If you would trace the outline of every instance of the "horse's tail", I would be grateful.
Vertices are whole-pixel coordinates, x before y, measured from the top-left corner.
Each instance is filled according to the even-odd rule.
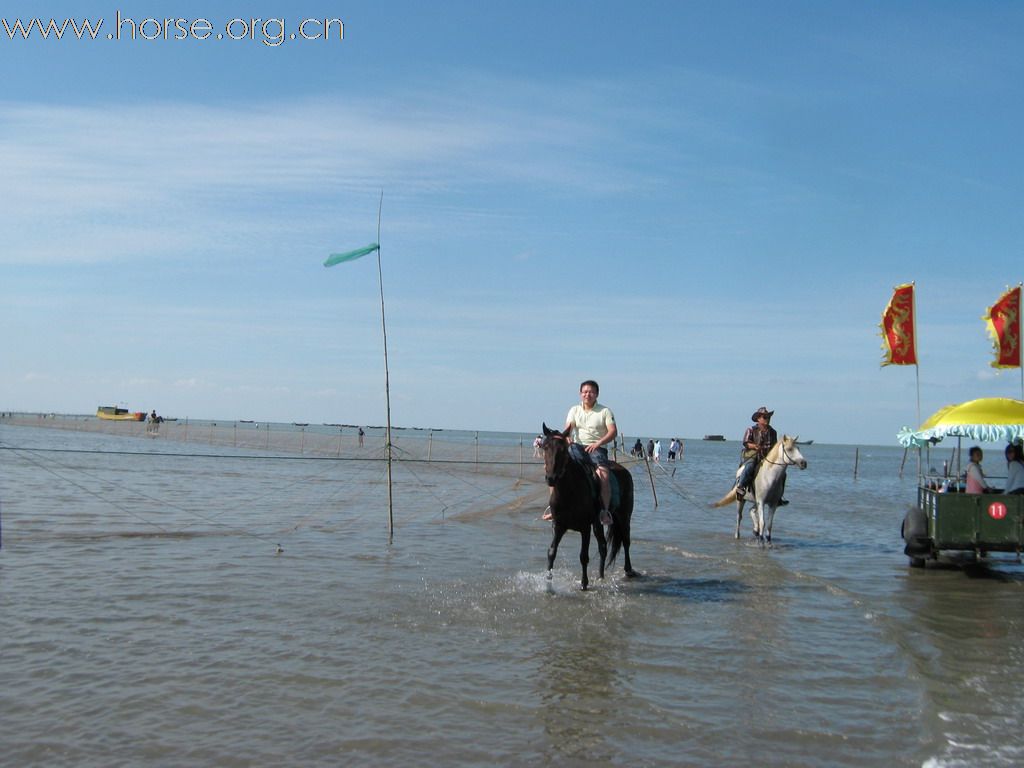
[[[620,498],[618,508],[612,511],[613,523],[609,530],[609,552],[606,563],[609,567],[613,562],[628,536],[634,502],[632,474],[620,467],[618,468],[623,471],[615,474],[619,483]]]
[[[611,566],[622,546],[623,541],[622,532],[620,526],[626,524],[622,521],[618,512],[613,512],[613,523],[609,530],[609,553],[606,562],[606,566]]]
[[[712,508],[719,508],[727,505],[737,500],[736,486],[734,486],[724,497],[711,505]]]

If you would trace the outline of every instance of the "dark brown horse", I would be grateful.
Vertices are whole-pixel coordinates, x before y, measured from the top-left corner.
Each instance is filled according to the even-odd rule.
[[[624,551],[625,572],[628,577],[634,576],[629,554],[631,517],[633,506],[633,483],[631,473],[620,465],[612,461],[610,469],[619,485],[619,502],[610,511],[614,522],[607,528],[612,550],[609,555],[604,531],[599,519],[601,503],[599,485],[592,469],[576,461],[569,455],[569,429],[565,433],[551,430],[543,423],[544,440],[542,444],[546,482],[553,489],[550,498],[552,516],[553,538],[548,551],[548,578],[550,578],[559,543],[567,530],[575,530],[581,533],[580,561],[582,568],[582,589],[586,590],[589,583],[587,571],[591,530],[597,539],[600,561],[599,577],[604,579],[605,564],[613,562],[620,548]]]

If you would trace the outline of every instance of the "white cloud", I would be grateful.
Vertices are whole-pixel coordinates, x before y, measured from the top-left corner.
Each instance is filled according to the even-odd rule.
[[[325,98],[223,106],[155,102],[143,105],[68,106],[15,103],[0,104],[0,165],[6,172],[0,192],[0,226],[8,236],[0,263],[86,263],[141,260],[172,255],[176,258],[290,241],[296,236],[321,237],[362,215],[367,190],[386,186],[420,202],[405,209],[436,205],[438,192],[455,192],[472,200],[475,187],[557,188],[592,194],[627,183],[624,171],[612,178],[595,150],[621,128],[604,128],[594,109],[546,114],[530,108],[531,98],[499,108],[468,96],[441,98],[422,93],[391,96],[386,103]],[[494,208],[449,207],[461,216],[489,218],[500,214]],[[544,91],[544,101],[557,101]]]

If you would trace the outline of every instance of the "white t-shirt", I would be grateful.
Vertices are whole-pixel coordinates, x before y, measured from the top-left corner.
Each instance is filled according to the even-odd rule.
[[[577,441],[586,446],[596,443],[603,439],[615,423],[615,419],[611,410],[599,403],[595,403],[594,407],[588,411],[583,408],[582,404],[576,405],[571,408],[567,416],[566,423],[575,425]]]

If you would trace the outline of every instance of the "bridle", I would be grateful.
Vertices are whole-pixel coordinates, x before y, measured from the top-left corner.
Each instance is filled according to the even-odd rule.
[[[779,453],[782,454],[782,461],[778,462],[774,462],[766,456],[762,461],[768,464],[771,464],[777,467],[799,467],[803,469],[807,467],[807,463],[805,459],[803,466],[785,451],[785,441],[780,441],[775,443],[778,447]]]
[[[766,455],[762,460],[763,462],[777,466],[798,466],[799,462],[793,460],[787,451],[785,442],[781,442],[779,443],[781,453],[784,459],[782,462],[773,461]]]
[[[553,434],[545,437],[541,446],[545,456],[545,479],[549,486],[553,486],[564,476],[569,460],[568,441],[562,434]],[[564,448],[560,452],[556,452],[552,459],[552,469],[551,473],[547,473],[547,459],[548,451],[558,451],[554,445],[555,441],[563,444]]]

